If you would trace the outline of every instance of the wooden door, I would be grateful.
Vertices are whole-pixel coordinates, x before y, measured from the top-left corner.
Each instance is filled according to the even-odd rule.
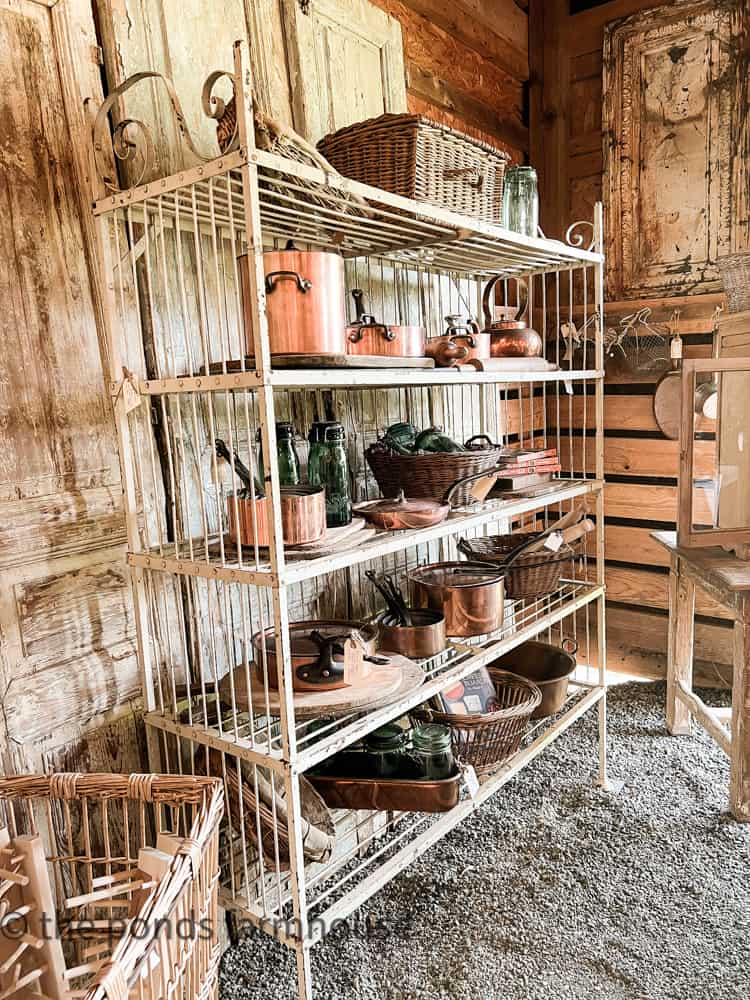
[[[404,63],[400,22],[365,0],[312,0],[303,6],[298,0],[283,0],[283,23],[287,44],[295,129],[315,143],[324,135],[349,124],[386,113],[398,113],[407,111]]]
[[[95,269],[90,253],[85,164],[87,145],[82,98],[101,91],[91,7],[80,0],[67,0],[56,8],[29,0],[0,0],[0,245],[1,333],[3,349],[0,361],[0,422],[3,445],[0,455],[0,670],[6,767],[37,768],[64,758],[68,767],[117,766],[124,758],[137,767],[132,714],[103,735],[91,736],[92,729],[139,692],[131,598],[124,561],[124,524],[118,455],[110,400],[104,381],[98,331]]]

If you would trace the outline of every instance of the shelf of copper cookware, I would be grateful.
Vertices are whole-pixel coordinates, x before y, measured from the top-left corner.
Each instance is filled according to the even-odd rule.
[[[363,532],[352,535],[352,546],[326,555],[287,563],[278,582],[272,573],[266,550],[259,549],[257,562],[255,547],[243,546],[241,551],[225,536],[214,535],[209,538],[207,551],[204,543],[194,539],[191,547],[185,540],[177,547],[172,543],[145,552],[128,554],[128,564],[148,569],[269,586],[277,582],[289,585],[362,563],[432,541],[480,528],[493,522],[568,501],[602,489],[602,480],[592,479],[556,479],[540,488],[547,490],[533,495],[510,494],[506,498],[489,500],[468,508],[452,510],[446,519],[429,527],[400,530],[377,530],[361,541]]]

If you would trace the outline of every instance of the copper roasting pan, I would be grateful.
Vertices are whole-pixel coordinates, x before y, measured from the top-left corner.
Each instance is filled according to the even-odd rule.
[[[308,774],[307,776],[329,808],[355,809],[385,811],[436,813],[450,811],[459,801],[462,775],[458,770],[454,776],[440,780],[341,778],[335,776]]]

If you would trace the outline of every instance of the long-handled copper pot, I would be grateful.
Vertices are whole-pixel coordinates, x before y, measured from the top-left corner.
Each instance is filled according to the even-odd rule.
[[[413,325],[388,325],[378,322],[373,315],[367,313],[364,304],[364,292],[360,289],[354,289],[351,293],[356,305],[357,313],[356,321],[346,328],[348,354],[359,355],[393,357],[425,357],[426,335],[424,327]]]
[[[234,471],[243,483],[244,489],[227,497],[227,518],[230,538],[236,544],[268,547],[273,530],[269,502],[259,483],[253,483],[249,471],[235,453],[234,458]],[[324,488],[304,485],[280,486],[281,502],[280,512],[284,542],[290,545],[318,541],[326,531],[325,494]],[[227,462],[231,462],[231,456],[224,441],[218,438],[215,443],[217,454]]]
[[[453,637],[468,637],[487,634],[501,627],[504,613],[504,590],[503,571],[481,563],[453,562],[443,562],[417,567],[408,574],[416,606],[442,612],[444,616],[446,635]]]

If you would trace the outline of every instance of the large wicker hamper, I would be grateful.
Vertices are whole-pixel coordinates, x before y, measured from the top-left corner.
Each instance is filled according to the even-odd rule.
[[[44,943],[21,952],[10,975],[28,980],[28,985],[12,996],[78,997],[82,1000],[154,1000],[175,996],[185,1000],[207,1000],[218,997],[218,838],[223,809],[223,785],[218,779],[186,776],[91,774],[26,775],[0,778],[0,832],[6,865],[18,865],[21,849],[35,848],[32,861],[25,860],[47,901],[23,912],[39,942],[40,917],[44,916]],[[145,878],[142,866],[160,862],[162,870]]]
[[[508,156],[501,150],[417,114],[386,114],[341,129],[320,139],[317,147],[331,165],[344,176],[410,199],[431,204],[486,221],[500,224],[502,220],[503,182]]]

